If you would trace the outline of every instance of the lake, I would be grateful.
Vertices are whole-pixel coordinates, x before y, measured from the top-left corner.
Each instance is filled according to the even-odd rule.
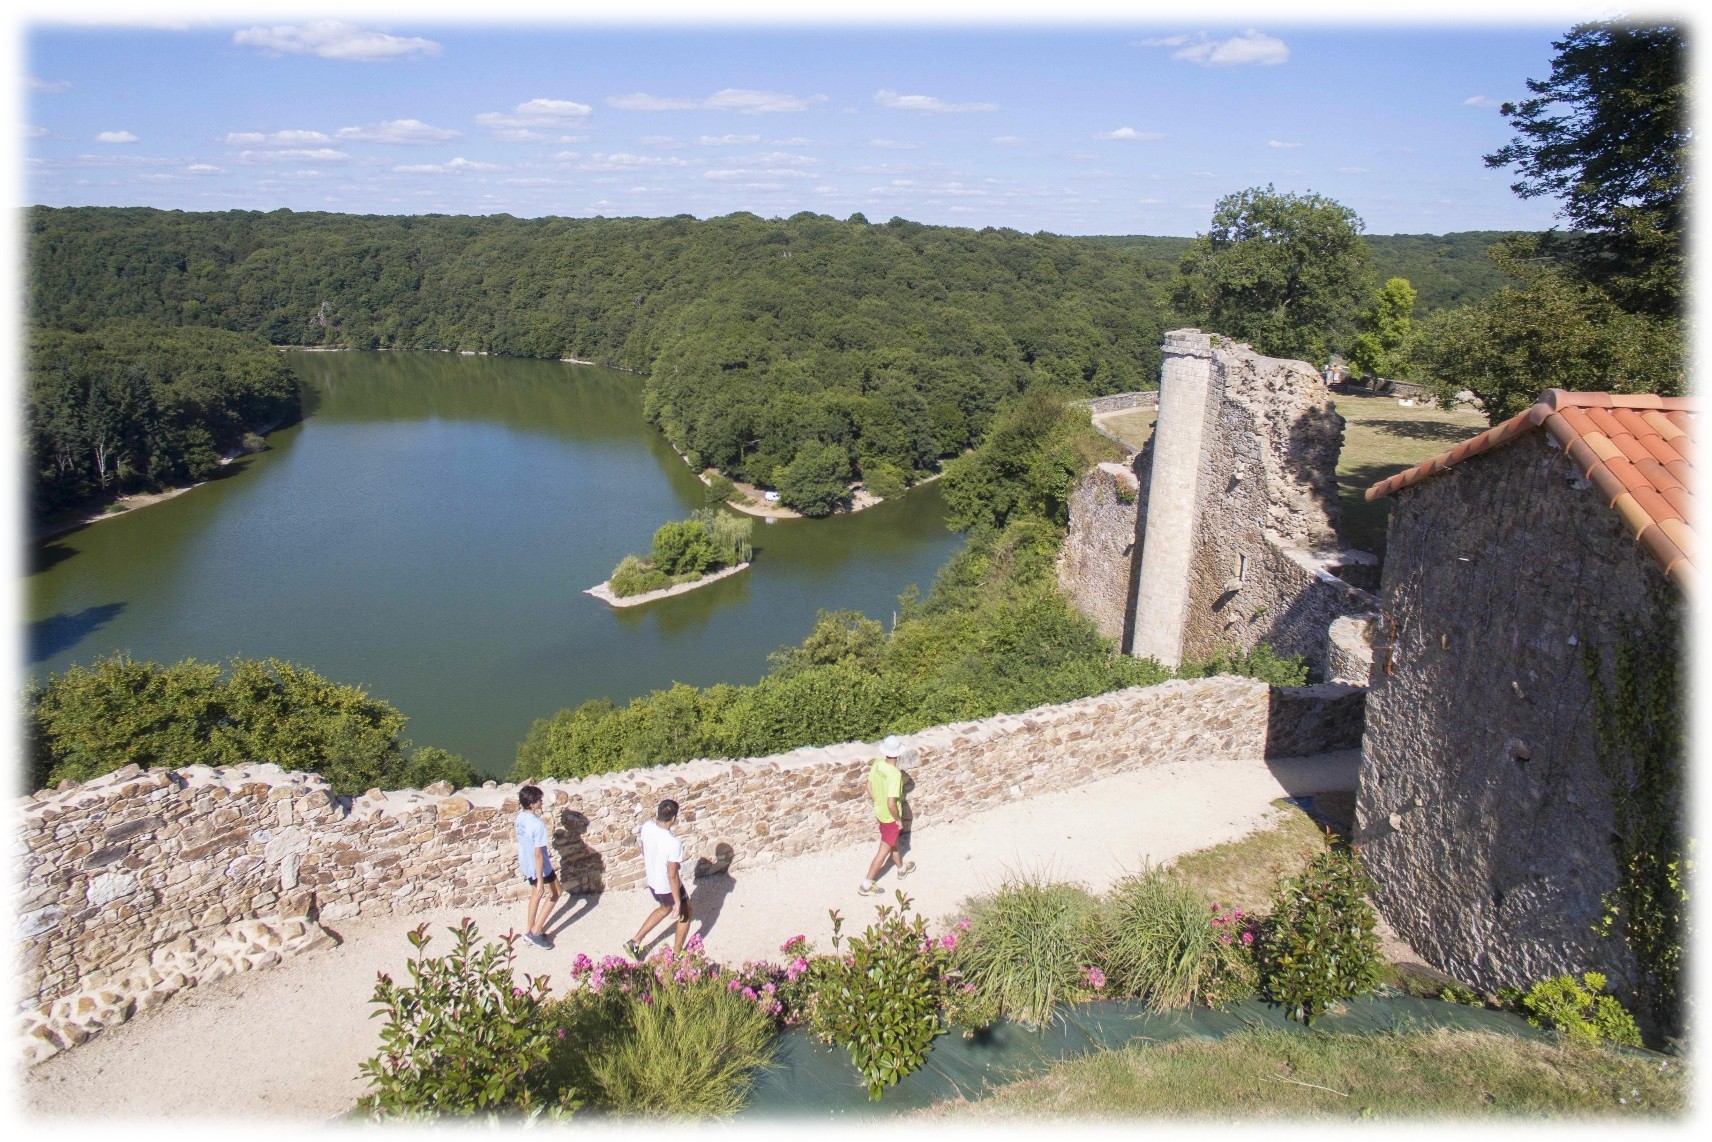
[[[617,611],[585,594],[627,553],[646,553],[655,528],[702,505],[704,487],[641,413],[641,378],[592,366],[432,353],[290,353],[304,386],[306,419],[269,437],[269,450],[230,465],[220,478],[177,497],[46,541],[32,549],[26,592],[28,670],[36,678],[117,650],[158,662],[280,657],[365,689],[408,715],[411,740],[459,752],[490,776],[503,776],[532,720],[596,697],[622,702],[670,684],[750,683],[765,674],[767,653],[806,636],[818,609],[854,608],[890,625],[899,593],[913,583],[925,590],[961,539],[945,530],[943,501],[934,483],[866,511],[819,520],[755,521],[755,565],[714,585],[639,607]]]

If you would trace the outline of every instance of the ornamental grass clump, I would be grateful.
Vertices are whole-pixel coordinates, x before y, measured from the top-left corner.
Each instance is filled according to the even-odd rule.
[[[1202,982],[1212,973],[1218,954],[1218,942],[1205,903],[1197,893],[1156,867],[1120,880],[1108,894],[1099,919],[1099,955],[1114,993],[1144,999],[1153,1010],[1173,1010],[1185,1008],[1200,995]]]
[[[467,917],[451,931],[455,941],[449,955],[429,958],[423,951],[431,941],[424,923],[407,936],[418,952],[407,967],[412,982],[401,986],[381,972],[371,1001],[380,1008],[372,1015],[385,1018],[377,1054],[359,1066],[371,1086],[357,1110],[370,1118],[462,1116],[531,1116],[544,1112],[567,1112],[576,1106],[569,1089],[557,1084],[549,1060],[558,1041],[545,977],[524,975],[519,985],[513,973],[515,934],[478,946],[477,926]]]
[[[958,964],[965,978],[1004,1015],[1039,1026],[1049,1018],[1055,1005],[1075,998],[1091,988],[1086,966],[1091,963],[1096,900],[1079,885],[1028,880],[1005,884],[994,894],[970,903],[971,929]]]
[[[738,1111],[756,1072],[764,1066],[775,1035],[775,1024],[763,1008],[717,979],[703,979],[693,983],[659,988],[628,1003],[629,1022],[613,1040],[599,1045],[589,1068],[602,1106],[616,1113],[648,1117],[726,1117]]]
[[[1353,852],[1329,851],[1321,854],[1300,874],[1280,882],[1262,944],[1260,963],[1264,993],[1308,1024],[1334,1001],[1372,992],[1378,982],[1378,942],[1375,933],[1376,916],[1366,898],[1370,885]]]

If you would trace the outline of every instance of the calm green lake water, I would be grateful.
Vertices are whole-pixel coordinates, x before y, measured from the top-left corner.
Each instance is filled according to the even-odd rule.
[[[292,353],[307,394],[305,422],[272,434],[269,449],[183,496],[52,539],[35,549],[26,592],[29,670],[36,678],[120,649],[156,662],[270,655],[306,665],[338,681],[358,684],[407,714],[412,741],[460,752],[490,775],[504,774],[532,720],[601,696],[620,702],[672,683],[754,682],[765,672],[767,653],[805,636],[819,608],[857,608],[889,624],[900,592],[913,583],[925,590],[960,539],[946,531],[937,484],[864,512],[816,521],[755,522],[756,561],[750,570],[694,592],[619,612],[585,594],[627,552],[646,552],[653,530],[701,505],[702,486],[640,414],[640,378],[590,366],[427,353]]]

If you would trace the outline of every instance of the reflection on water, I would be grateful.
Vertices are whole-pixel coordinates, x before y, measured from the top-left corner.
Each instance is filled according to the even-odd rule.
[[[748,571],[691,593],[619,611],[583,594],[626,553],[647,551],[654,529],[701,506],[704,488],[640,414],[640,379],[597,367],[427,353],[293,353],[313,414],[269,437],[270,447],[228,478],[36,546],[27,587],[31,671],[37,676],[117,650],[158,661],[277,655],[383,697],[409,716],[413,741],[459,751],[490,773],[503,774],[531,721],[594,697],[622,701],[672,683],[752,682],[764,673],[767,653],[804,637],[818,609],[857,608],[886,621],[906,585],[926,587],[959,540],[943,529],[943,503],[934,485],[857,515],[756,526],[757,563]]]

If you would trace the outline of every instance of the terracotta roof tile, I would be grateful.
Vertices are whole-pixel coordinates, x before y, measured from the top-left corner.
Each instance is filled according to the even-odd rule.
[[[1548,388],[1534,406],[1439,455],[1369,487],[1365,498],[1372,500],[1397,493],[1470,458],[1502,446],[1540,427],[1564,450],[1606,505],[1618,513],[1639,544],[1667,575],[1688,593],[1698,589],[1699,575],[1694,561],[1700,548],[1695,534],[1694,455],[1692,439],[1696,405],[1692,399],[1644,394],[1577,393]]]

